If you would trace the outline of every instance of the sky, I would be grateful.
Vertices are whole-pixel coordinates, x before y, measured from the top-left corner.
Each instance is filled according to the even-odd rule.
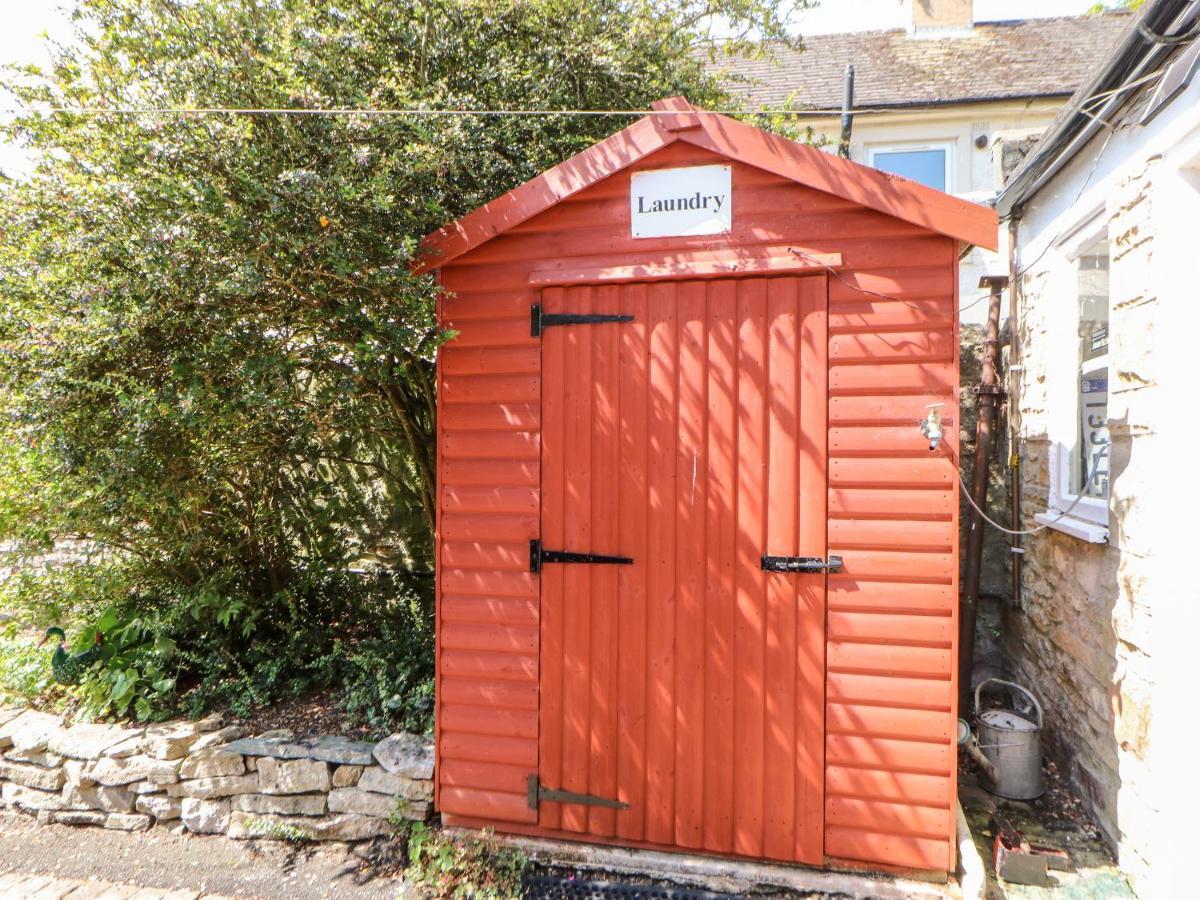
[[[40,34],[47,32],[53,37],[70,35],[69,19],[61,10],[61,0],[0,0],[0,62],[45,63],[46,57]],[[799,14],[795,22],[797,32],[811,34],[902,27],[907,23],[908,6],[900,0],[824,0],[819,7]],[[1082,14],[1094,0],[975,0],[975,17],[978,22],[1045,16]],[[0,171],[12,173],[25,170],[26,161],[19,149],[0,145]],[[5,95],[0,91],[0,107],[7,105]]]

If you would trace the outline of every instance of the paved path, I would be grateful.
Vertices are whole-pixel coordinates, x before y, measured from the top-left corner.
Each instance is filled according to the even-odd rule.
[[[83,880],[34,875],[0,875],[0,895],[5,898],[39,900],[202,900],[232,900],[216,894],[202,894],[198,891],[150,889],[95,880]]]
[[[17,897],[123,900],[246,898],[275,900],[315,900],[332,897],[371,900],[391,900],[400,893],[401,883],[389,878],[366,879],[361,862],[342,845],[291,845],[281,842],[243,842],[218,837],[178,834],[162,827],[139,833],[60,825],[39,825],[27,816],[0,812],[0,898]]]

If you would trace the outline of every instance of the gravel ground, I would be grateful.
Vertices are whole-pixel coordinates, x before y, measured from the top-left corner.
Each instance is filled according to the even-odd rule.
[[[390,878],[369,878],[360,861],[342,845],[293,846],[275,842],[245,842],[216,837],[174,834],[160,827],[140,834],[56,825],[39,825],[30,817],[0,812],[0,875],[15,873],[77,879],[92,879],[166,890],[182,889],[247,898],[302,900],[331,897],[394,898],[401,890],[401,882]]]

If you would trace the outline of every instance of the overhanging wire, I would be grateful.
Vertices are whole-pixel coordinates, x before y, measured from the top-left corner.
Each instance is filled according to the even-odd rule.
[[[1097,459],[1094,467],[1080,488],[1078,494],[1072,503],[1049,523],[1042,524],[1030,529],[1016,530],[1010,529],[994,521],[975,502],[958,466],[955,468],[963,493],[971,507],[981,516],[983,520],[1001,532],[1011,535],[1028,535],[1040,532],[1068,515],[1084,497],[1086,492],[1100,471],[1100,462],[1107,457],[1110,445],[1106,444]],[[817,265],[850,289],[863,294],[894,302],[905,304],[910,302],[899,297],[860,287],[844,277],[833,267],[804,252],[790,247],[790,252]],[[984,297],[991,297],[990,293],[972,302],[972,306]]]

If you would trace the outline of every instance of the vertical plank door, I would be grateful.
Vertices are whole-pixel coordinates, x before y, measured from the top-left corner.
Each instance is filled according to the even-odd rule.
[[[546,563],[541,572],[539,783],[543,789],[620,802],[624,807],[541,799],[537,821],[544,830],[712,852],[812,863],[822,862],[825,603],[825,575],[763,572],[762,555],[826,557],[827,324],[825,276],[707,280],[547,288],[541,300],[545,314],[633,315],[633,322],[554,325],[543,330],[541,542],[549,550],[633,558],[632,564]]]

